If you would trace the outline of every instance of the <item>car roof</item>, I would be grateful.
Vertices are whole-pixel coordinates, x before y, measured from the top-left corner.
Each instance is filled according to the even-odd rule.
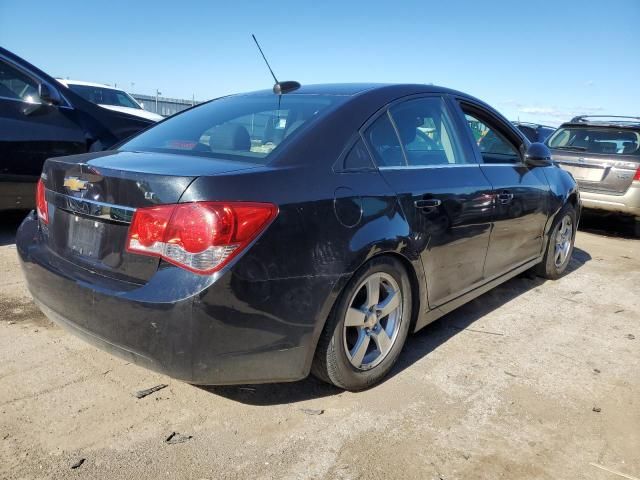
[[[557,128],[549,125],[540,124],[531,122],[519,121],[512,121],[512,125],[513,124],[517,126],[536,128],[542,128],[555,129]]]
[[[568,122],[563,123],[561,127],[574,127],[578,126],[583,127],[594,127],[617,128],[627,128],[636,129],[640,128],[640,117],[605,115],[581,115],[583,116],[574,117]]]
[[[94,87],[98,87],[107,89],[116,90],[120,91],[120,89],[103,84],[92,82],[82,81],[78,80],[60,79],[55,79],[66,86],[71,85],[78,85]]]
[[[404,91],[408,89],[416,90],[416,93],[446,93],[459,95],[469,97],[461,92],[433,85],[421,84],[401,84],[379,83],[331,83],[327,84],[318,84],[302,85],[297,89],[283,95],[325,95],[348,96],[355,96],[366,92],[370,92],[382,90],[393,90]],[[273,94],[272,88],[245,93],[240,95],[256,95]]]

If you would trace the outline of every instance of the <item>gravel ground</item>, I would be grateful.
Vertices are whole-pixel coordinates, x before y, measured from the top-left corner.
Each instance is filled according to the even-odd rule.
[[[198,388],[137,367],[90,347],[47,321],[30,300],[18,266],[13,238],[16,219],[4,219],[0,229],[0,479],[146,479],[169,478],[208,479],[500,479],[632,479],[640,476],[640,241],[623,236],[591,230],[579,232],[569,273],[556,283],[535,278],[519,277],[486,294],[411,337],[390,379],[363,393],[342,392],[311,379],[291,384]],[[138,400],[135,391],[167,383],[165,388]]]

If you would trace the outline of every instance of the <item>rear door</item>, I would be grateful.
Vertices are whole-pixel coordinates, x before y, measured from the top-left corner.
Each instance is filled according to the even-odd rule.
[[[632,129],[590,126],[563,126],[547,141],[552,151],[554,161],[562,168],[570,172],[576,180],[581,190],[614,195],[623,195],[631,185],[635,173],[640,165],[640,132]]]
[[[492,185],[494,198],[491,236],[485,265],[484,274],[486,278],[492,278],[503,274],[539,256],[542,251],[544,230],[548,217],[550,188],[543,169],[539,167],[529,167],[524,163],[523,154],[526,149],[525,141],[510,124],[480,105],[462,100],[459,105],[466,121],[468,137],[481,163],[481,170]]]
[[[472,151],[461,143],[444,98],[440,96],[418,96],[393,104],[373,121],[363,132],[383,177],[396,193],[404,213],[408,221],[426,272],[429,304],[432,308],[447,302],[471,289],[483,281],[483,268],[489,237],[491,217],[491,186],[483,174]]]

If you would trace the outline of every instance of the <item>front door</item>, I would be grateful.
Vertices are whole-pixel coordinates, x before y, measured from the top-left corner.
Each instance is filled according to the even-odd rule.
[[[550,190],[543,168],[527,166],[524,162],[523,155],[525,149],[524,140],[509,125],[478,106],[462,103],[461,107],[469,127],[468,132],[477,155],[481,158],[481,170],[493,187],[494,203],[492,229],[484,274],[487,280],[505,273],[514,268],[540,256],[542,252],[544,229],[547,221]]]
[[[491,220],[491,186],[483,174],[472,151],[459,142],[460,135],[454,128],[444,99],[439,96],[426,96],[411,99],[394,104],[371,124],[364,133],[382,175],[397,194],[425,269],[429,304],[432,308],[447,302],[471,289],[483,281],[483,267],[488,244]]]

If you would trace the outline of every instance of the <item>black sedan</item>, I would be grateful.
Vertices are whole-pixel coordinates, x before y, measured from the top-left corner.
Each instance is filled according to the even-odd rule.
[[[45,160],[49,157],[103,150],[151,125],[154,121],[107,109],[90,102],[23,59],[0,47],[0,211],[14,209],[30,209],[34,207],[36,185]]]
[[[431,85],[339,85],[304,86],[286,93],[266,91],[226,97],[204,104],[156,125],[112,151],[48,159],[37,190],[37,210],[24,219],[17,236],[18,250],[30,291],[43,313],[82,337],[129,360],[197,385],[294,381],[313,374],[340,387],[356,391],[374,384],[385,376],[399,356],[407,335],[529,268],[552,280],[560,276],[569,264],[580,210],[579,194],[572,176],[552,164],[546,146],[531,143],[509,122],[486,104],[459,92]]]

